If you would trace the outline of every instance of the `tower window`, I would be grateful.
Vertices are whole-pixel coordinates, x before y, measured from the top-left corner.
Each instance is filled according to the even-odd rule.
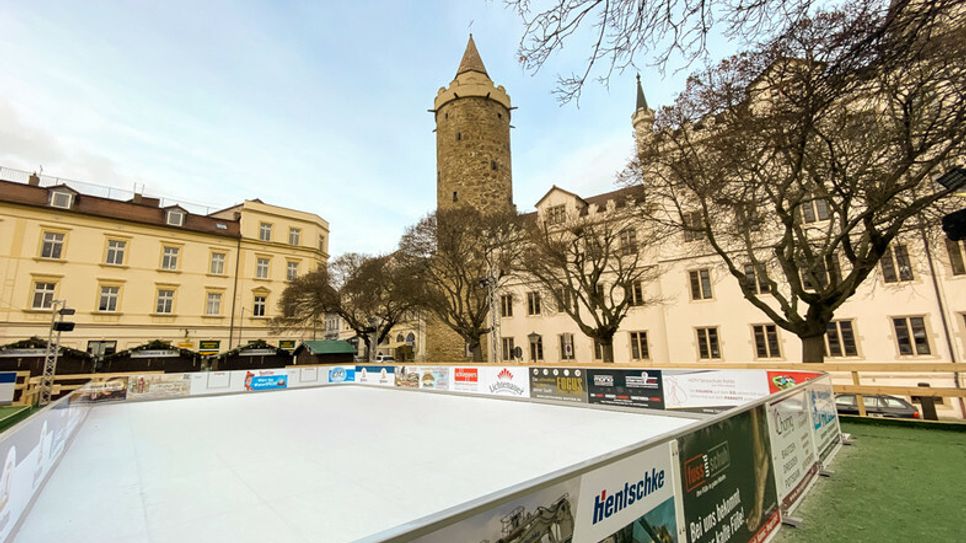
[[[461,141],[462,137],[461,132],[457,132],[456,135],[456,139],[457,141]]]
[[[454,191],[452,195],[452,200],[453,202],[457,202],[458,200],[458,191]]]
[[[448,112],[447,112],[445,113],[444,114],[444,119],[448,119]]]
[[[502,113],[498,113],[498,118],[501,119],[502,119]]]
[[[491,170],[497,170],[497,165],[496,161],[491,160],[490,164],[491,168]]]

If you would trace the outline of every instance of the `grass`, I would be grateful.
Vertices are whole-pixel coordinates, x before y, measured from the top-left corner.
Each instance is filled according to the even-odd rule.
[[[2,406],[0,409],[0,432],[4,431],[29,415],[31,411],[31,408],[27,406]]]
[[[820,479],[794,515],[805,520],[800,528],[785,527],[776,539],[776,543],[865,542],[918,540],[923,541],[963,541],[963,521],[966,517],[966,432],[941,429],[843,421],[842,430],[853,435],[854,445],[842,448],[832,465],[833,477]]]

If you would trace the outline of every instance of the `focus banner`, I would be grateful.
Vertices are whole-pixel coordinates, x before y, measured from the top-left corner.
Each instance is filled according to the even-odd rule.
[[[692,543],[761,543],[780,527],[780,515],[769,443],[765,406],[763,405],[679,438],[684,509],[687,525],[687,542]]]
[[[586,380],[586,371],[578,368],[531,368],[530,373],[530,394],[531,398],[552,400],[569,402],[586,403],[588,399]]]

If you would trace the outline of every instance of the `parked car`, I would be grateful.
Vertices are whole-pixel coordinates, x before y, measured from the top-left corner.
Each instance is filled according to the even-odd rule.
[[[863,401],[868,416],[891,418],[904,418],[917,419],[921,418],[918,409],[906,400],[898,397],[887,395],[862,395]],[[840,394],[835,397],[838,414],[856,415],[859,413],[855,394]]]
[[[392,355],[382,354],[377,354],[376,357],[376,361],[379,362],[391,362],[395,361],[394,357]]]

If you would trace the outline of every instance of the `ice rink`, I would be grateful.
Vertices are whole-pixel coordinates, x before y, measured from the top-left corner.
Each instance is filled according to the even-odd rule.
[[[334,542],[355,540],[693,422],[685,418],[358,386],[333,386],[268,393],[102,405],[94,407],[20,528],[15,540],[22,543],[79,542],[258,542]]]

